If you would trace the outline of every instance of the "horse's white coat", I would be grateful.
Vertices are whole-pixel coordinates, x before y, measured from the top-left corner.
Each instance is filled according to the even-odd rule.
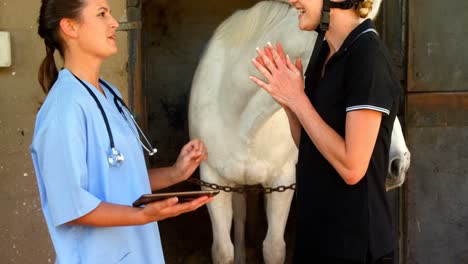
[[[191,138],[201,138],[207,146],[209,157],[200,167],[201,180],[221,185],[236,186],[260,184],[266,187],[286,186],[295,182],[295,164],[297,160],[298,151],[290,135],[289,126],[284,110],[264,91],[252,83],[249,79],[250,74],[258,75],[250,60],[256,57],[255,47],[264,47],[269,40],[273,43],[281,42],[285,51],[292,58],[302,57],[303,65],[307,65],[317,33],[301,31],[298,27],[298,11],[281,1],[263,1],[247,10],[236,12],[221,24],[215,32],[198,66],[192,85],[189,110],[189,128]],[[208,205],[213,231],[212,255],[214,263],[233,263],[236,253],[236,263],[243,263],[245,259],[244,236],[245,214],[245,196],[222,192]],[[263,245],[264,263],[284,263],[285,253],[284,231],[294,191],[264,195],[268,229]],[[408,153],[399,124],[394,126],[399,133],[392,136],[392,141],[400,142],[390,150],[391,161],[401,159],[403,153]],[[230,232],[234,215],[236,251],[231,241]],[[381,0],[374,0],[375,8],[371,17],[375,17]],[[408,167],[403,167],[392,170],[404,175]]]

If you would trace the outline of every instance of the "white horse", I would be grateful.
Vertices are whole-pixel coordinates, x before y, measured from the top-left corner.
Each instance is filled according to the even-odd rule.
[[[255,47],[264,47],[269,40],[273,43],[281,42],[285,51],[292,58],[302,57],[303,65],[307,65],[317,34],[313,32],[300,31],[298,27],[298,12],[288,4],[278,1],[263,1],[246,10],[236,12],[218,27],[208,45],[195,73],[191,90],[189,110],[189,128],[191,138],[201,138],[207,146],[209,157],[200,167],[200,176],[203,181],[225,186],[237,187],[247,185],[261,184],[266,187],[288,186],[295,182],[295,167],[298,151],[290,135],[289,126],[285,112],[266,92],[260,89],[249,80],[249,76],[256,72],[250,61],[256,56]],[[222,191],[208,206],[213,232],[212,258],[214,263],[234,263],[241,263],[245,262],[244,232],[246,213],[245,196]],[[285,257],[284,232],[292,198],[293,190],[265,194],[265,202],[268,230],[263,245],[263,254],[265,263],[284,263]],[[388,170],[394,179],[393,183],[401,184],[409,164],[409,152],[406,147],[400,125],[396,119],[390,152],[392,164]],[[235,251],[230,235],[233,216],[235,228]],[[374,11],[370,17],[375,17],[381,0],[374,0]]]

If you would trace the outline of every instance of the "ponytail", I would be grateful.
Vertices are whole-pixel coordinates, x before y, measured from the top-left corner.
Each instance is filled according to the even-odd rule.
[[[38,79],[41,86],[45,94],[49,94],[48,93],[57,79],[58,75],[58,71],[56,65],[54,56],[55,48],[55,47],[48,45],[47,40],[46,43],[46,56],[43,61],[40,67],[38,75]]]
[[[57,49],[63,58],[65,44],[60,35],[60,22],[62,18],[79,19],[81,11],[84,8],[86,0],[42,0],[39,17],[38,18],[38,34],[44,41],[46,49],[46,55],[40,67],[38,74],[38,80],[43,90],[47,95],[58,77],[58,72],[55,61],[54,54]]]
[[[373,0],[362,0],[361,2],[360,0],[356,7],[356,11],[358,15],[362,18],[365,18],[371,13],[373,4]]]

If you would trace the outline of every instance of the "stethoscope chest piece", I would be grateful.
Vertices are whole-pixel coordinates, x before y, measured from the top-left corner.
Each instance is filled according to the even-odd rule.
[[[111,166],[119,166],[123,163],[124,159],[124,155],[116,149],[114,148],[112,148],[111,153],[108,158],[108,161]]]

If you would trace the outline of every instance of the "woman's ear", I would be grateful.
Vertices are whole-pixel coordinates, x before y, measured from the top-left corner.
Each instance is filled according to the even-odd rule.
[[[76,38],[78,34],[77,33],[77,22],[72,19],[66,18],[64,18],[60,20],[59,25],[60,23],[60,28],[65,37],[74,38]]]

